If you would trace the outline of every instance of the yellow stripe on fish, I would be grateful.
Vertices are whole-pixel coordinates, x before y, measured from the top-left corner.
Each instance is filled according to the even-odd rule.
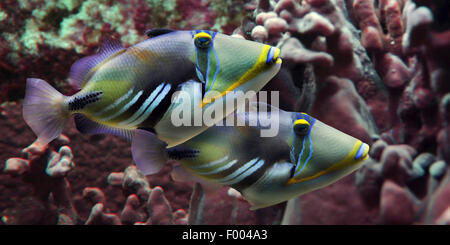
[[[352,165],[359,164],[359,162],[355,161],[355,158],[359,150],[363,145],[364,143],[358,140],[351,151],[345,158],[338,162],[334,163],[328,168],[324,170],[314,174],[314,175],[297,179],[298,178],[293,178],[289,179],[286,183],[286,185],[290,185],[295,183],[299,183],[305,181],[311,180],[320,177],[329,173],[337,171],[348,167]],[[362,154],[364,157],[360,160],[367,160],[369,156],[368,155],[369,147],[365,147],[365,148]]]
[[[225,96],[227,94],[246,82],[254,78],[259,75],[262,71],[266,69],[267,65],[267,58],[272,47],[268,45],[265,45],[258,59],[252,68],[245,73],[235,82],[224,91],[219,94],[211,98],[207,96],[203,98],[202,103],[198,106],[201,108],[215,101],[215,100]],[[273,55],[273,59],[276,64],[281,64],[281,59],[277,58],[279,57],[280,49],[276,48]]]

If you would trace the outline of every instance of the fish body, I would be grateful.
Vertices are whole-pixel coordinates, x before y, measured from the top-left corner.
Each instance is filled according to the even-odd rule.
[[[150,161],[163,160],[152,158],[158,150],[163,149],[165,145],[172,146],[179,144],[200,133],[209,126],[204,124],[183,126],[173,125],[171,118],[173,111],[180,107],[186,108],[192,118],[200,117],[205,111],[223,107],[228,100],[235,99],[228,93],[236,91],[259,91],[278,71],[280,67],[279,49],[263,44],[232,37],[215,32],[199,30],[200,31],[167,31],[128,48],[123,48],[118,42],[108,41],[103,44],[98,54],[83,58],[75,63],[71,69],[70,79],[72,84],[80,89],[77,93],[71,96],[64,96],[42,80],[34,78],[27,79],[27,89],[23,107],[24,118],[43,144],[48,143],[59,135],[70,116],[75,114],[75,122],[78,130],[83,133],[109,133],[122,136],[131,140],[137,134],[147,131],[152,134],[142,133],[148,137],[145,145],[132,144],[133,157],[137,164],[143,167]],[[217,117],[213,123],[221,120],[233,110],[224,112],[223,117]],[[180,92],[188,94],[189,98],[180,98]],[[146,148],[152,149],[150,157]]]
[[[368,158],[369,146],[355,138],[327,125],[304,113],[288,112],[273,108],[270,113],[274,115],[279,114],[279,133],[274,137],[260,137],[260,131],[266,123],[260,123],[250,127],[249,121],[256,118],[261,122],[268,119],[262,117],[258,112],[249,112],[235,115],[244,119],[247,126],[234,127],[218,126],[212,127],[195,137],[173,149],[179,150],[168,154],[178,160],[188,172],[198,177],[223,185],[227,185],[239,191],[252,205],[252,209],[267,207],[287,200],[330,184],[349,174],[361,166],[362,162]],[[179,149],[183,149],[184,154],[188,157],[183,158]]]

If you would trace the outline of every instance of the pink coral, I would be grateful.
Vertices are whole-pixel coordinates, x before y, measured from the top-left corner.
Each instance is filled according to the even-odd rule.
[[[438,215],[427,213],[425,219],[419,218],[420,210],[434,204],[432,196],[440,195],[447,196],[442,192],[449,158],[448,102],[449,84],[443,81],[448,78],[448,63],[449,31],[443,16],[442,11],[436,11],[440,7],[448,10],[449,5],[438,1],[366,0],[311,0],[305,1],[283,0],[276,2],[261,0],[256,8],[255,24],[259,34],[264,32],[261,27],[267,19],[284,18],[289,28],[269,35],[266,39],[254,38],[280,47],[284,67],[271,83],[291,82],[296,85],[301,95],[296,103],[291,101],[286,107],[308,112],[330,125],[372,144],[371,157],[356,175],[356,186],[360,196],[353,194],[351,198],[359,205],[351,210],[370,208],[380,213],[378,217],[372,216],[372,222],[390,224],[435,223]],[[333,223],[333,218],[320,221],[321,216],[311,217],[300,211],[301,218],[293,223],[320,222]],[[321,193],[329,193],[326,188],[300,197],[313,205]],[[347,186],[350,176],[327,188]],[[327,198],[331,209],[334,202],[338,203],[340,199]],[[247,23],[238,32],[244,33],[251,25]],[[301,208],[311,211],[304,201]],[[291,91],[285,89],[284,94],[294,96]],[[265,87],[269,90],[277,86],[270,84]],[[400,201],[404,204],[403,208],[396,207]],[[449,202],[443,201],[443,207],[448,207]],[[334,222],[345,222],[337,218]]]

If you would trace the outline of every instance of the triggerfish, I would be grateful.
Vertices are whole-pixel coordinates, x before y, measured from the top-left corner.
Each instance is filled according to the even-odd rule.
[[[95,55],[80,59],[72,65],[70,73],[70,82],[80,90],[72,96],[64,96],[45,81],[35,78],[27,79],[26,91],[23,107],[23,115],[25,120],[43,144],[47,144],[60,135],[70,116],[74,115],[76,127],[80,132],[93,134],[108,133],[125,137],[132,141],[132,154],[137,165],[147,174],[158,171],[154,163],[164,164],[155,153],[169,146],[174,146],[187,140],[207,129],[209,125],[193,126],[173,125],[171,118],[172,111],[181,104],[186,104],[193,117],[201,115],[207,109],[223,107],[230,100],[235,100],[233,96],[228,96],[229,92],[259,91],[278,71],[281,65],[280,49],[267,45],[229,36],[210,31],[179,31],[155,29],[146,33],[153,37],[125,49],[118,41],[110,40],[103,43],[99,52]],[[144,144],[133,144],[133,137],[140,134],[148,138]],[[176,95],[181,91],[191,96],[190,101],[178,100]],[[220,121],[228,115],[224,112],[222,117],[217,116],[216,121]],[[232,112],[241,102],[237,101],[234,108],[228,114]]]
[[[244,113],[238,113],[234,115],[245,121],[247,126],[230,127],[226,126],[216,126],[212,127],[186,142],[167,150],[167,157],[178,161],[182,166],[185,176],[204,184],[209,182],[213,184],[226,185],[239,191],[244,198],[252,205],[252,210],[274,205],[311,191],[328,185],[348,175],[361,166],[363,161],[368,159],[369,146],[365,143],[330,126],[305,113],[288,112],[272,107],[268,117],[279,116],[279,133],[274,137],[260,137],[260,130],[268,125],[267,122],[260,123],[268,118],[260,116],[260,112],[252,111]],[[256,119],[258,123],[251,127],[249,122]]]

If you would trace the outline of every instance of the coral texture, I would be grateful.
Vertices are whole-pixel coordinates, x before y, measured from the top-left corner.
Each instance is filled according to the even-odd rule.
[[[308,112],[328,124],[372,144],[371,157],[358,172],[330,186],[305,195],[289,202],[285,212],[291,212],[295,219],[285,214],[283,222],[291,224],[341,224],[345,223],[372,224],[445,224],[446,210],[450,205],[448,194],[448,131],[450,82],[448,74],[450,37],[448,27],[448,11],[450,6],[446,1],[358,0],[313,0],[297,1],[291,0],[269,1],[260,0],[254,7],[255,18],[246,20],[235,33],[250,39],[268,43],[280,47],[284,65],[283,69],[266,89],[271,90],[285,86],[276,84],[291,83],[298,87],[298,91],[292,92],[292,87],[281,91],[283,95],[294,97],[300,93],[299,99],[282,101],[285,107]],[[344,210],[339,206],[344,203],[348,209]]]
[[[27,77],[38,77],[50,82],[67,93],[71,93],[72,89],[68,85],[68,73],[72,64],[78,59],[95,52],[104,38],[115,38],[121,40],[124,46],[132,45],[145,39],[144,31],[151,28],[198,29],[212,29],[228,33],[238,26],[245,12],[241,11],[246,3],[242,1],[225,1],[215,0],[201,1],[191,0],[187,1],[167,0],[134,0],[128,1],[90,0],[86,1],[76,0],[42,0],[34,1],[8,0],[0,2],[0,28],[2,32],[0,36],[0,76],[2,77],[0,103],[5,101],[18,100],[24,97],[24,82]]]

